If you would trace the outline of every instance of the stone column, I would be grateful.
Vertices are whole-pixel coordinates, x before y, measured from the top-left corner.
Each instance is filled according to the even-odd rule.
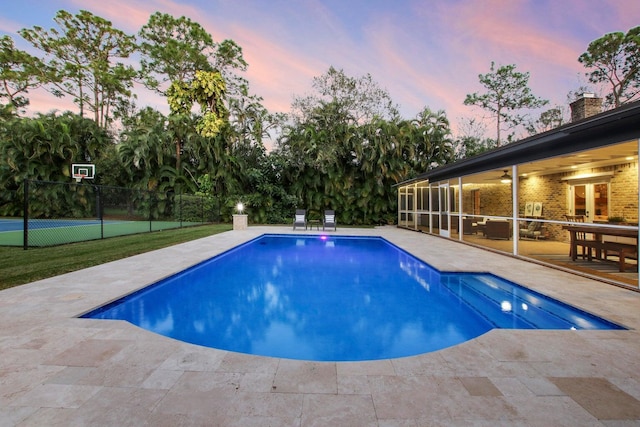
[[[245,214],[234,214],[233,217],[233,230],[246,230],[248,227],[248,216]]]

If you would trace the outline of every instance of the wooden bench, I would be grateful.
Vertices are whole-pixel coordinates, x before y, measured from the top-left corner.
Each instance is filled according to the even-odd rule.
[[[608,242],[604,241],[606,242],[602,242],[604,253],[604,259],[606,260],[608,256],[612,253],[619,257],[619,271],[624,272],[626,267],[625,263],[627,258],[632,258],[637,260],[638,256],[637,251],[637,246],[632,244],[623,243],[615,242]]]
[[[574,262],[579,255],[583,259],[586,257],[589,261],[593,261],[593,250],[596,249],[596,257],[597,259],[604,249],[604,242],[596,240],[590,239],[580,239],[576,238],[575,243],[576,253],[572,253],[572,259]],[[577,248],[582,247],[582,255],[577,254]]]

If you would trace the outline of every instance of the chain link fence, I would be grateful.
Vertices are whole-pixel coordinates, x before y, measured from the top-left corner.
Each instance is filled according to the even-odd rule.
[[[170,192],[156,192],[117,187],[95,185],[84,183],[72,183],[24,180],[24,215],[22,228],[24,248],[58,245],[73,242],[100,239],[123,235],[140,233],[212,223],[220,221],[220,206],[218,202],[207,197]]]

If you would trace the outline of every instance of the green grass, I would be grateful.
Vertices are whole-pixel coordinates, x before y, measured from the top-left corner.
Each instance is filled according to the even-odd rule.
[[[37,248],[32,248],[26,251],[21,248],[13,247],[0,247],[0,290],[42,279],[128,257],[134,255],[201,238],[233,229],[230,224],[214,225],[198,226],[139,234],[85,242],[73,243],[61,246]]]

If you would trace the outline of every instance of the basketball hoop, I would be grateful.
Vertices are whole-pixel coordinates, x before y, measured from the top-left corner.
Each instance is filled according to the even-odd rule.
[[[90,179],[95,179],[95,164],[72,164],[71,171],[71,175],[73,179],[75,179],[76,183],[79,183],[83,180]]]

